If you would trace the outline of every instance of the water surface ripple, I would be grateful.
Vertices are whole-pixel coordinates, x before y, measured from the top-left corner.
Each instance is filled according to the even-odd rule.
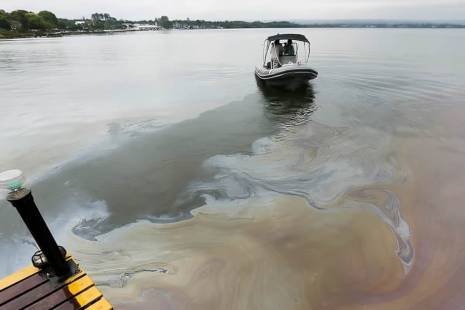
[[[32,177],[35,197],[57,238],[79,259],[117,308],[206,309],[458,309],[464,302],[465,253],[463,200],[465,139],[463,102],[465,97],[464,31],[452,30],[325,29],[300,29],[312,42],[311,64],[319,71],[319,78],[304,88],[291,92],[261,87],[254,82],[253,68],[260,60],[262,39],[280,30],[266,29],[129,33],[118,35],[0,41],[0,87],[2,111],[0,126],[0,169],[19,167]],[[5,275],[28,262],[35,246],[12,208],[0,208],[0,274]]]

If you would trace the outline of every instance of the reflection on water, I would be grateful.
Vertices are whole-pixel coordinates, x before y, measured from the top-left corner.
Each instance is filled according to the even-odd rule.
[[[271,87],[257,81],[257,85],[265,100],[265,108],[266,117],[270,119],[271,121],[279,123],[284,128],[294,127],[303,124],[308,121],[313,113],[316,109],[315,98],[315,93],[312,84],[308,83],[294,90],[288,90],[281,88]]]

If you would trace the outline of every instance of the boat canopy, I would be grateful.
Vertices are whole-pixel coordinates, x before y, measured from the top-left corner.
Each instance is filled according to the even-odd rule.
[[[307,38],[303,35],[299,34],[277,34],[267,38],[268,41],[283,40],[294,40],[310,43]]]
[[[267,58],[273,58],[271,54],[276,50],[273,49],[274,41],[278,40],[291,40],[296,41],[293,43],[294,49],[293,55],[275,55],[274,59],[277,59],[279,65],[282,65],[283,62],[287,63],[292,62],[299,62],[298,56],[303,54],[302,59],[301,57],[302,62],[307,63],[310,55],[310,43],[308,39],[304,35],[300,34],[278,34],[270,36],[264,40],[263,59],[263,66],[266,67],[266,62],[272,60]],[[303,53],[299,51],[299,44],[296,43],[299,42],[303,46]]]

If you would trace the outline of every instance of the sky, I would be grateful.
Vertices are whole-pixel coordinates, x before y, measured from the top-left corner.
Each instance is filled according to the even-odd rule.
[[[188,17],[192,19],[221,20],[260,20],[264,21],[277,20],[319,20],[352,19],[390,19],[413,20],[465,20],[465,0],[297,0],[291,1],[287,0],[78,0],[0,0],[0,8],[9,11],[17,9],[25,9],[31,11],[49,10],[55,13],[58,17],[71,18],[89,17],[93,12],[106,12],[116,17],[135,20],[142,19],[152,19],[165,14],[172,19],[184,19]]]

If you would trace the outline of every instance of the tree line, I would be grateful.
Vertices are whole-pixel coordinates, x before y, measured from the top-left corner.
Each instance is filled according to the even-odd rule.
[[[267,22],[255,21],[251,22],[241,21],[216,21],[196,20],[192,20],[188,18],[184,20],[175,20],[171,21],[167,16],[163,16],[154,20],[164,29],[181,28],[190,29],[201,28],[205,29],[216,28],[232,29],[239,28],[292,28],[303,27],[303,25],[286,21],[277,21]]]
[[[31,12],[24,10],[16,10],[9,13],[3,10],[0,10],[0,30],[12,31],[27,32],[33,30],[40,30],[44,31],[52,29],[57,28],[59,23],[58,18],[52,12],[46,11],[41,11],[38,13]]]
[[[170,20],[168,16],[163,16],[149,20],[134,21],[118,19],[112,16],[108,13],[96,13],[92,14],[90,19],[86,18],[78,19],[69,19],[57,18],[55,14],[49,11],[41,11],[37,13],[24,10],[16,10],[8,13],[4,10],[0,9],[0,38],[5,37],[35,36],[54,31],[66,31],[70,32],[77,31],[91,32],[96,31],[124,29],[130,28],[135,24],[143,24],[156,25],[164,29],[170,29],[175,28],[179,29],[240,28],[297,28],[304,27],[311,28],[316,27],[320,28],[325,27],[365,27],[410,28],[414,27],[421,28],[464,28],[465,24],[449,23],[394,23],[396,24],[381,22],[351,22],[309,23],[301,24],[285,21],[275,21],[267,22],[255,21],[251,22],[239,21],[217,21],[195,20]]]
[[[82,23],[76,23],[76,20],[57,18],[55,14],[49,11],[41,11],[37,13],[24,10],[16,10],[9,13],[0,9],[0,32],[13,32],[17,33],[40,32],[45,32],[53,30],[65,30],[74,31],[85,30],[90,31],[112,29],[123,29],[123,21],[118,20],[107,13],[96,13],[92,14],[91,19],[83,19]]]
[[[57,18],[55,14],[49,11],[41,11],[37,13],[31,12],[24,10],[16,10],[9,13],[4,10],[0,10],[0,31],[26,32],[37,31],[63,30],[76,31],[82,30],[87,31],[124,29],[128,23],[140,23],[157,25],[165,29],[179,28],[179,24],[184,28],[261,28],[274,27],[278,28],[289,27],[301,27],[301,25],[285,21],[271,22],[263,22],[257,21],[253,22],[235,21],[216,21],[194,20],[187,19],[185,20],[177,20],[171,21],[168,16],[163,16],[150,20],[139,21],[119,20],[107,13],[96,13],[92,14],[90,19],[70,20],[69,19]]]
[[[251,22],[241,21],[215,21],[197,20],[193,20],[187,19],[185,20],[174,20],[171,24],[175,26],[180,25],[190,29],[195,28],[222,28],[226,29],[249,28],[299,28],[304,27],[303,25],[291,22],[285,21],[275,21],[267,22],[255,21]]]

